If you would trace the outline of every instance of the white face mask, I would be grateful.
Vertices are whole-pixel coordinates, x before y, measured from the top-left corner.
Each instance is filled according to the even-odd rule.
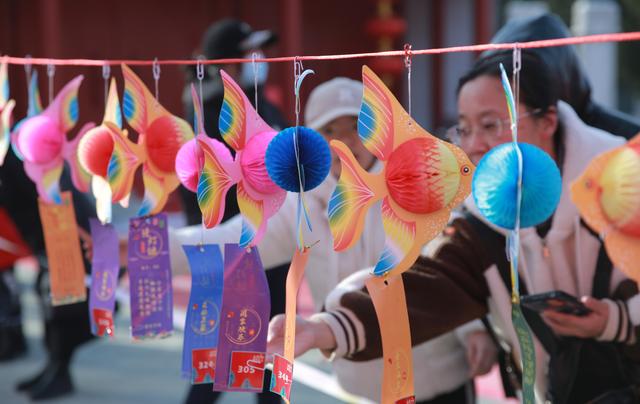
[[[244,87],[252,87],[254,84],[254,63],[243,63],[241,70],[241,85]],[[262,62],[255,62],[255,77],[258,85],[261,85],[265,83],[268,75],[268,63]],[[264,54],[260,51],[255,52],[257,60],[258,59],[264,58]],[[251,59],[254,52],[246,55],[245,58]]]

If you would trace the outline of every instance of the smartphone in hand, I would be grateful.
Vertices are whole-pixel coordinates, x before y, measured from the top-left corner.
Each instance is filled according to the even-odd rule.
[[[540,294],[521,296],[521,304],[526,307],[537,312],[542,312],[546,310],[553,310],[561,313],[579,316],[584,316],[589,314],[592,311],[588,308],[574,296],[562,291],[553,291]]]

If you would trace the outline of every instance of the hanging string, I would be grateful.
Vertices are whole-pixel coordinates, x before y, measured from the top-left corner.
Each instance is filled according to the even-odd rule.
[[[157,57],[155,57],[152,66],[152,71],[155,84],[155,98],[158,103],[159,103],[159,88],[160,68],[160,64]]]
[[[515,96],[514,111],[514,118],[512,123],[513,139],[516,149],[518,157],[518,177],[516,199],[516,207],[515,230],[517,232],[516,239],[519,245],[520,216],[522,201],[522,188],[523,166],[523,157],[520,149],[518,145],[518,125],[519,115],[518,110],[519,106],[520,84],[521,58],[521,50],[516,43],[513,52],[513,83]]]
[[[516,153],[518,169],[517,174],[515,216],[515,222],[513,230],[510,231],[507,240],[506,253],[511,265],[512,293],[512,301],[515,305],[520,302],[519,289],[519,284],[518,263],[520,239],[519,241],[520,217],[522,197],[523,156],[518,145],[518,114],[519,90],[521,63],[521,48],[516,44],[513,49],[512,84],[509,83],[504,66],[500,63],[501,74],[503,87],[505,92],[510,119],[513,145]]]
[[[104,82],[104,91],[105,105],[107,104],[108,100],[108,93],[109,83],[108,83],[110,76],[111,72],[111,68],[109,64],[105,63],[102,67],[102,75]]]
[[[522,200],[522,187],[523,165],[523,159],[521,151],[518,145],[518,125],[519,115],[518,111],[519,105],[520,83],[521,57],[521,51],[517,44],[515,44],[513,52],[513,83],[515,96],[514,109],[514,118],[512,123],[513,139],[515,144],[518,157],[518,171],[517,194],[516,208],[515,229],[517,233],[517,239],[519,242],[520,215]]]
[[[204,55],[200,55],[197,59],[196,68],[196,76],[198,80],[199,88],[199,100],[201,111],[203,111],[203,89],[202,84],[204,77],[204,66],[203,62],[205,59]],[[201,128],[202,131],[205,128]]]
[[[56,68],[54,64],[51,64],[47,65],[48,87],[48,92],[49,104],[51,104],[53,100],[54,83],[53,80],[55,73]]]
[[[412,55],[411,50],[413,45],[406,43],[404,47],[405,56],[404,61],[405,68],[407,69],[407,78],[408,100],[408,112],[411,117],[412,114],[412,106],[411,101],[412,103],[411,90],[411,73]]]
[[[522,402],[527,404],[536,402],[534,389],[536,374],[536,364],[535,349],[531,331],[525,319],[520,306],[519,274],[520,230],[521,223],[520,219],[522,204],[523,155],[518,143],[518,108],[520,88],[521,54],[521,50],[517,43],[513,47],[512,83],[509,82],[504,66],[500,63],[501,79],[506,98],[511,124],[513,146],[517,159],[517,181],[516,188],[515,221],[513,229],[509,231],[507,238],[507,256],[509,260],[512,284],[511,297],[512,304],[511,311],[512,322],[515,328],[522,359]]]
[[[203,62],[205,59],[205,55],[200,55],[197,57],[196,70],[196,77],[198,81],[198,92],[199,94],[198,101],[201,113],[202,114],[204,110],[203,103],[203,88],[204,70],[204,66]],[[204,244],[205,220],[202,216],[199,248],[200,252],[204,252]],[[204,127],[204,116],[201,116],[202,121],[200,122],[197,116],[194,116],[195,127],[198,128],[198,132],[205,132]],[[196,139],[196,150],[199,151],[200,147]],[[202,175],[202,170],[199,174]],[[196,136],[200,134],[197,132]],[[196,159],[198,158],[196,155]]]
[[[513,49],[513,66],[512,77],[514,93],[515,97],[514,110],[515,119],[512,123],[512,132],[514,137],[514,141],[517,142],[518,140],[518,132],[517,134],[519,114],[518,111],[519,106],[520,86],[521,55],[521,49],[516,42]]]
[[[299,140],[299,126],[300,104],[300,87],[304,79],[307,75],[316,73],[312,70],[305,70],[301,61],[296,58],[293,65],[294,71],[294,84],[295,106],[295,120],[296,122],[294,136],[294,149],[298,174],[299,184],[299,188],[297,216],[297,222],[298,234],[297,241],[298,247],[302,252],[305,248],[302,227],[302,216],[304,218],[309,230],[313,231],[304,198],[304,189],[305,185],[304,180],[304,168],[300,163]]]
[[[258,76],[257,78],[258,71],[258,67],[256,61],[258,54],[255,52],[253,52],[252,55],[253,79],[254,77],[254,107],[256,111],[256,115],[255,118],[257,121],[259,112],[258,107]]]

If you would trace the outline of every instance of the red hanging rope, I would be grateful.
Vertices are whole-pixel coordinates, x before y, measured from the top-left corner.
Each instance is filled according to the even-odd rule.
[[[418,55],[439,54],[461,52],[477,52],[489,50],[512,49],[516,46],[522,49],[533,48],[553,47],[570,45],[609,42],[617,42],[636,41],[640,40],[640,31],[633,32],[602,34],[543,40],[515,43],[484,44],[417,50],[412,50],[411,55]],[[159,65],[195,65],[199,63],[206,64],[226,64],[239,63],[268,62],[272,63],[281,62],[324,60],[332,60],[353,59],[375,57],[403,57],[407,53],[403,50],[331,55],[299,56],[293,56],[266,58],[237,58],[202,60],[193,59],[179,60],[174,59],[158,60]],[[118,65],[123,63],[134,66],[150,66],[154,64],[154,60],[127,60],[65,59],[21,57],[4,56],[0,58],[10,64],[25,65],[91,66]]]

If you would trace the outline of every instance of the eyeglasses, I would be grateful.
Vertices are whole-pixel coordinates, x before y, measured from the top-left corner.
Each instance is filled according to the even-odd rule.
[[[492,143],[500,140],[503,135],[503,130],[510,127],[510,119],[490,118],[483,118],[480,122],[480,126],[475,128],[473,126],[466,124],[458,124],[448,129],[445,136],[454,144],[459,145],[468,145],[471,140],[474,129],[479,136],[483,136],[484,139]],[[519,115],[519,119],[523,119],[528,117],[537,115],[541,113],[542,109],[539,108],[534,110],[523,113]]]

